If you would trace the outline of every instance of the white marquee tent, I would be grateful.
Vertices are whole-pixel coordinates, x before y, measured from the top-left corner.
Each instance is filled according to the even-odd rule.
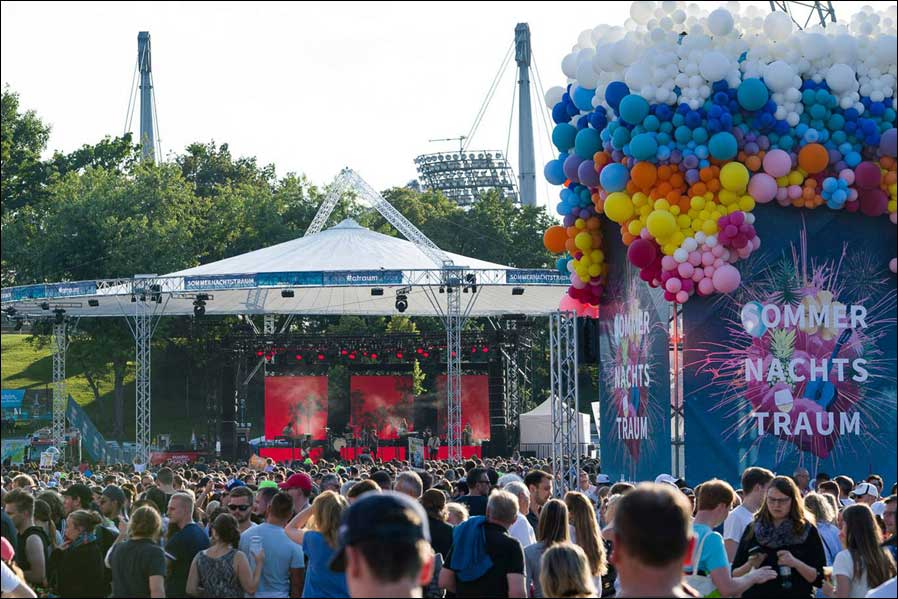
[[[535,450],[538,457],[545,457],[553,442],[553,431],[551,411],[551,397],[532,410],[519,416],[520,432],[520,447],[524,450]],[[591,443],[591,415],[580,413],[580,427],[578,444],[584,446]]]

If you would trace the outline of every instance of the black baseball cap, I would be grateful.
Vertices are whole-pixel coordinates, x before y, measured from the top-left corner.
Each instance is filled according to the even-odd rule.
[[[423,540],[430,542],[430,532],[426,513],[421,505],[406,495],[390,491],[379,493],[369,493],[362,496],[344,512],[338,532],[338,547],[328,566],[331,570],[337,572],[345,572],[345,547],[369,540],[384,540],[412,542]]]
[[[82,508],[88,509],[93,501],[93,493],[90,487],[84,484],[76,483],[71,486],[62,492],[62,495],[80,499]]]

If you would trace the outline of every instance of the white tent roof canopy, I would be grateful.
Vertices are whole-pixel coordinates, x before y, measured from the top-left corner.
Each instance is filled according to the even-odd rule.
[[[322,232],[219,261],[161,276],[143,275],[122,279],[33,285],[2,289],[2,309],[29,318],[50,316],[55,309],[64,309],[67,316],[110,317],[134,314],[133,301],[158,296],[157,315],[192,315],[197,294],[207,294],[206,315],[249,314],[368,315],[397,315],[396,294],[403,291],[407,297],[406,316],[440,316],[446,312],[446,293],[439,292],[445,272],[414,243],[371,231],[348,219]],[[477,289],[462,295],[462,309],[469,305],[470,316],[497,316],[503,314],[544,315],[554,311],[570,281],[555,270],[517,269],[455,254],[448,254],[457,269],[472,277]]]

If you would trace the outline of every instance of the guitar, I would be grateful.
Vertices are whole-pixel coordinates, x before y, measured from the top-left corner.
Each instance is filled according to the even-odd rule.
[[[853,331],[852,329],[848,328],[841,333],[835,345],[829,360],[826,379],[811,381],[806,386],[803,397],[812,400],[826,410],[836,400],[837,392],[835,385],[829,381],[829,369],[844,345],[850,337]]]

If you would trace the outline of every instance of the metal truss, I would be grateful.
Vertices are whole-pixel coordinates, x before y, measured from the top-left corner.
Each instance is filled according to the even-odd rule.
[[[550,366],[551,412],[553,432],[553,441],[551,450],[552,472],[555,477],[554,491],[556,496],[561,497],[568,491],[577,489],[578,485],[580,454],[579,443],[580,433],[579,428],[580,422],[578,404],[577,316],[573,312],[556,312],[550,315],[549,323],[550,331]]]
[[[60,451],[64,451],[66,422],[66,402],[67,398],[66,387],[66,354],[68,346],[67,327],[65,320],[61,323],[53,324],[52,345],[52,432],[51,436],[53,443]]]
[[[799,29],[806,29],[812,25],[819,25],[826,29],[828,21],[835,24],[836,20],[835,10],[831,1],[776,1],[772,0],[769,2],[771,11],[775,12],[780,11],[786,13],[792,20]]]
[[[515,320],[505,322],[506,330],[514,334],[512,344],[505,343],[502,348],[505,403],[505,417],[506,429],[509,434],[509,446],[517,446],[519,442],[519,418],[530,398],[531,372],[531,347],[529,335],[522,335],[523,329],[519,329]]]

